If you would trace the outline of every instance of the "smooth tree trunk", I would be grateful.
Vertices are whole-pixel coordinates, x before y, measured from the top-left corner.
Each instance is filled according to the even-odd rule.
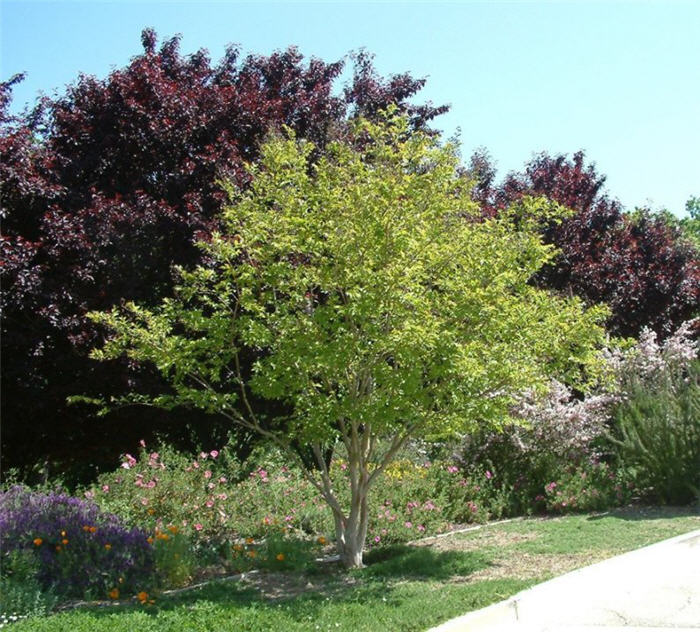
[[[361,568],[363,564],[363,552],[367,534],[369,518],[368,507],[368,487],[361,490],[352,490],[351,507],[348,516],[334,512],[337,549],[342,562],[346,568]]]
[[[338,501],[333,489],[328,466],[323,456],[324,452],[320,443],[313,443],[312,447],[320,472],[320,481],[308,477],[321,493],[332,511],[335,525],[337,551],[346,568],[361,568],[363,564],[363,552],[369,525],[369,491],[371,486],[392,460],[410,436],[411,426],[405,433],[395,435],[391,440],[390,446],[383,454],[377,455],[375,451],[376,440],[368,423],[361,424],[339,420],[342,438],[347,450],[350,491],[350,508],[346,512]]]

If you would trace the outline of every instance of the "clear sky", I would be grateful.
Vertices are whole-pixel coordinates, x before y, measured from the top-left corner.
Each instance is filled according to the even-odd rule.
[[[571,153],[581,148],[607,177],[608,191],[628,208],[641,205],[664,207],[682,216],[685,202],[692,195],[700,195],[700,0],[617,1],[351,2],[313,2],[155,1],[139,0],[72,2],[64,1],[0,0],[1,47],[0,76],[4,81],[16,72],[27,71],[28,77],[15,91],[14,110],[32,102],[39,92],[60,94],[81,72],[103,77],[141,52],[140,33],[145,26],[154,27],[161,39],[180,33],[185,54],[206,47],[217,62],[227,43],[239,43],[243,53],[265,54],[295,44],[304,55],[334,61],[362,47],[375,54],[375,65],[381,74],[404,72],[429,79],[420,99],[451,104],[452,110],[435,124],[449,136],[460,128],[464,156],[483,145],[496,161],[500,176],[523,165],[535,151]]]

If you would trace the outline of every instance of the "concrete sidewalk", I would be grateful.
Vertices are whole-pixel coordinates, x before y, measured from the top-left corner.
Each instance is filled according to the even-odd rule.
[[[700,631],[700,529],[680,536],[591,565],[543,583],[501,602],[444,623],[428,632],[497,632],[510,630],[514,632],[554,632],[561,629],[570,632],[606,632],[640,630],[651,632],[672,629],[676,632],[684,630]]]

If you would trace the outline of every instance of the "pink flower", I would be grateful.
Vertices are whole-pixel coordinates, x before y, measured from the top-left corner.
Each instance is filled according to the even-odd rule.
[[[223,476],[222,475],[219,479],[220,484],[221,483],[225,483],[227,482],[227,478]]]
[[[341,465],[340,466],[343,471],[347,469],[347,465],[345,463],[341,463]],[[378,541],[376,538],[375,541]]]
[[[410,521],[406,521],[404,524],[405,527],[408,528],[412,528],[413,525],[412,524]]]
[[[210,508],[213,507],[214,503],[214,501],[210,499],[205,502],[206,506]]]
[[[493,475],[492,474],[489,470],[486,470],[485,475],[487,479],[491,479]]]
[[[208,456],[208,453],[206,452],[201,452],[200,455],[199,455],[202,460],[206,460]]]
[[[84,495],[85,495],[86,498],[90,499],[94,498],[94,492],[90,491],[86,491]]]
[[[227,495],[226,493],[222,493],[217,495],[217,498],[221,500],[225,500],[227,499]]]
[[[218,457],[219,453],[217,450],[213,450],[208,454],[214,459]]]
[[[203,525],[200,523],[196,523],[194,526],[194,527],[197,531],[201,531],[203,529]]]
[[[152,452],[154,453],[151,453],[149,458],[154,461],[158,459],[159,458],[159,454],[156,452]]]
[[[211,482],[206,486],[210,489],[210,490],[215,488],[215,483]]]
[[[144,440],[142,438],[139,442],[139,445],[144,448],[145,448],[146,444]]]
[[[425,526],[423,525],[419,525],[418,524],[417,529],[420,532],[424,532],[425,530]]]
[[[102,486],[102,491],[105,493],[109,492],[110,488],[109,485],[106,484]]]
[[[375,536],[374,541],[375,543],[379,543],[381,540],[380,536]]]
[[[447,467],[447,471],[450,473],[455,473],[459,471],[459,469],[457,466],[451,465]]]
[[[286,522],[291,522],[293,520],[293,516],[292,515],[288,515],[284,518]]]
[[[140,500],[141,504],[144,506],[148,505],[148,499],[144,497],[143,496]]]
[[[209,479],[212,477],[212,473],[210,470],[206,470],[204,473],[204,477],[207,479]]]
[[[156,485],[156,481],[154,480],[150,480],[145,486],[150,489],[154,488]]]
[[[199,463],[196,461],[194,461],[192,465],[193,468],[198,469],[199,467]]]

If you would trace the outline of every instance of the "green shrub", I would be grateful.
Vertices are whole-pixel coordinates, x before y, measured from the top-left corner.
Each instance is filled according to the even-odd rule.
[[[659,376],[653,384],[630,377],[626,386],[627,398],[617,407],[610,439],[617,447],[619,458],[632,472],[640,489],[645,489],[652,498],[665,503],[684,504],[700,497],[700,361],[696,360],[689,367],[687,371],[669,370]]]
[[[156,575],[160,586],[164,588],[174,588],[187,585],[192,578],[197,567],[197,557],[189,538],[184,534],[180,532],[177,526],[173,525],[163,531],[157,529],[152,539],[154,551]]]
[[[0,627],[12,622],[35,616],[42,616],[51,611],[57,602],[57,598],[52,590],[42,586],[38,580],[39,570],[39,561],[31,551],[15,550],[4,556],[2,566],[0,570]]]

